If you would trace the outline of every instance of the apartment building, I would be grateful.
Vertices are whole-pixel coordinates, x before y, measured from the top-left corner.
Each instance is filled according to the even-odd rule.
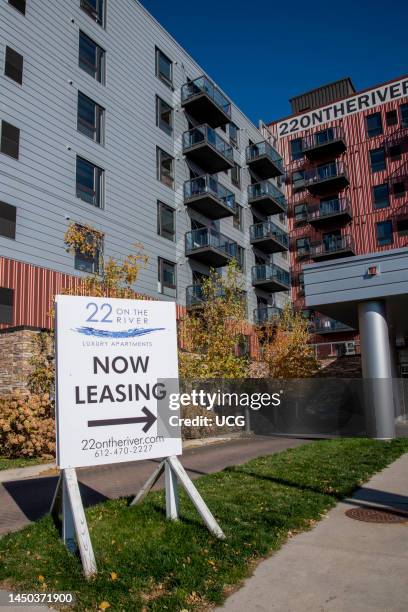
[[[101,253],[88,257],[68,253],[63,239],[69,224],[89,225],[103,234],[103,256],[124,259],[136,242],[141,243],[150,261],[142,271],[135,288],[140,294],[161,299],[175,299],[182,308],[195,306],[202,301],[201,283],[212,267],[221,270],[234,258],[242,269],[249,321],[261,322],[287,301],[290,286],[285,198],[281,188],[284,166],[267,129],[259,130],[137,0],[69,0],[60,4],[37,0],[2,0],[0,7],[1,50],[0,55],[1,144],[0,155],[0,327],[50,328],[49,308],[51,295],[78,282],[85,273],[98,273]]]
[[[339,320],[327,316],[311,305],[319,303],[305,297],[304,276],[305,266],[315,269],[313,279],[317,278],[318,262],[337,282],[337,300],[341,303],[344,278],[334,272],[343,268],[344,258],[350,258],[350,267],[354,261],[353,257],[408,247],[408,77],[404,76],[363,91],[356,91],[350,78],[346,78],[291,98],[292,115],[269,124],[270,130],[277,140],[277,146],[287,169],[285,190],[288,206],[293,302],[298,309],[304,310],[313,321],[314,340],[319,346],[319,356],[359,352],[358,321],[346,316]],[[405,280],[401,273],[396,280],[403,289]]]

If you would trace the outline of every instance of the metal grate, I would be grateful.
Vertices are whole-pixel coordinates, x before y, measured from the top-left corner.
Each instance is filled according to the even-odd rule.
[[[346,516],[353,519],[366,522],[375,523],[383,523],[387,524],[394,523],[404,523],[408,522],[408,513],[403,511],[391,510],[383,510],[372,508],[353,508],[345,512]]]

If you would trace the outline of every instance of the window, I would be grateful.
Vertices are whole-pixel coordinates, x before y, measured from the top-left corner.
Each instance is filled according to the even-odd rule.
[[[372,137],[380,135],[383,133],[382,121],[380,112],[379,112],[366,116],[366,128],[368,137]]]
[[[5,67],[4,74],[13,80],[17,83],[21,85],[23,77],[23,56],[11,48],[6,45],[5,62]]]
[[[236,203],[236,206],[235,211],[233,215],[233,226],[237,229],[241,231],[243,231],[243,207],[240,205]]]
[[[401,219],[397,221],[397,228],[398,234],[402,237],[407,237],[408,235],[408,218],[406,219]]]
[[[170,105],[160,98],[161,97],[156,96],[156,125],[165,132],[169,135],[171,135],[173,130],[173,109]]]
[[[101,250],[98,248],[93,255],[76,252],[74,258],[74,265],[75,269],[89,274],[100,274]],[[90,235],[90,240],[93,240],[92,235]]]
[[[99,82],[103,84],[105,83],[105,52],[101,47],[80,30],[79,37],[79,67],[82,69]]]
[[[323,180],[327,178],[333,177],[337,175],[338,173],[338,168],[335,161],[332,161],[332,162],[321,164],[317,167],[317,173],[319,178]]]
[[[300,159],[303,157],[303,139],[301,138],[297,138],[290,141],[291,158],[293,162],[294,161]]]
[[[238,139],[239,129],[234,123],[230,123],[229,126],[229,133],[230,143],[236,148],[238,148]]]
[[[9,0],[9,5],[12,6],[24,15],[25,15],[26,7],[26,0]]]
[[[240,187],[241,179],[240,173],[241,169],[240,166],[235,162],[234,161],[234,165],[231,171],[231,181],[235,186]]]
[[[389,156],[392,161],[397,161],[401,159],[402,150],[401,149],[401,145],[397,144],[389,147]]]
[[[386,125],[389,126],[397,125],[398,123],[398,115],[396,110],[391,110],[387,112],[386,113]]]
[[[157,234],[172,241],[176,240],[175,239],[175,210],[169,206],[159,201],[158,200],[157,207]]]
[[[296,254],[298,259],[304,258],[309,256],[310,246],[310,239],[307,237],[303,238],[300,238],[296,240]]]
[[[237,254],[236,258],[239,269],[243,272],[245,271],[245,250],[242,246],[238,245],[237,246]]]
[[[163,294],[174,297],[176,296],[176,264],[172,262],[166,260],[159,257],[158,260],[158,291]]]
[[[304,187],[305,181],[305,177],[303,169],[299,171],[296,171],[292,173],[292,181],[293,189],[297,190],[305,188]]]
[[[157,178],[164,184],[169,187],[173,189],[174,187],[174,158],[161,149],[157,147]]]
[[[295,205],[294,208],[294,220],[295,224],[298,224],[306,222],[307,218],[307,207],[305,203],[300,203],[302,204]]]
[[[13,324],[13,306],[14,290],[9,288],[0,287],[0,323],[9,324]]]
[[[393,240],[392,229],[392,222],[389,220],[383,222],[379,222],[376,224],[377,230],[377,243],[381,246],[392,244]]]
[[[80,0],[80,7],[97,23],[102,26],[104,26],[105,16],[104,0]]]
[[[304,296],[305,295],[304,278],[304,272],[299,272],[298,277],[298,293],[300,296]]]
[[[324,144],[333,140],[334,138],[334,132],[333,128],[328,128],[326,129],[321,131],[314,134],[315,145],[319,145]]]
[[[400,105],[400,111],[401,127],[405,128],[408,127],[408,103]]]
[[[398,182],[393,183],[393,189],[392,189],[394,197],[399,198],[404,196],[405,194],[405,183],[402,181]]]
[[[77,197],[88,203],[100,208],[103,207],[104,187],[103,183],[104,179],[104,171],[97,166],[83,158],[77,156],[76,171],[76,193]]]
[[[381,184],[373,187],[373,192],[374,208],[377,209],[384,208],[388,207],[390,203],[389,200],[389,190],[388,185],[387,183]]]
[[[383,147],[371,150],[370,155],[371,171],[374,173],[386,169],[385,152],[384,148]]]
[[[0,236],[8,238],[15,239],[16,229],[16,207],[15,207],[4,202],[0,202]]]
[[[20,130],[16,127],[3,120],[2,123],[1,137],[0,152],[5,154],[16,159],[19,159],[19,148]]]
[[[173,80],[173,63],[160,49],[156,47],[156,76],[161,80],[168,86],[172,88]]]
[[[83,134],[98,143],[103,144],[104,140],[104,109],[90,98],[78,91],[77,129]]]

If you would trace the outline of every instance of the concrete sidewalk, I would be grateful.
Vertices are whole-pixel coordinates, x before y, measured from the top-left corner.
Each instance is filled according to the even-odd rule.
[[[312,531],[295,536],[270,558],[260,563],[252,577],[247,580],[241,589],[229,597],[225,605],[217,610],[237,612],[250,610],[254,612],[408,612],[408,522],[397,524],[379,524],[362,522],[346,517],[345,510],[358,507],[376,507],[408,511],[408,453],[390,466],[375,476],[350,499],[338,504]]]

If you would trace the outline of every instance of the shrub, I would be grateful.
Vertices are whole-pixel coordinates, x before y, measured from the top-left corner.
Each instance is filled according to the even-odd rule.
[[[48,459],[53,459],[55,455],[55,425],[53,405],[48,394],[30,394],[17,391],[10,395],[0,398],[0,454],[8,458],[34,457]]]

